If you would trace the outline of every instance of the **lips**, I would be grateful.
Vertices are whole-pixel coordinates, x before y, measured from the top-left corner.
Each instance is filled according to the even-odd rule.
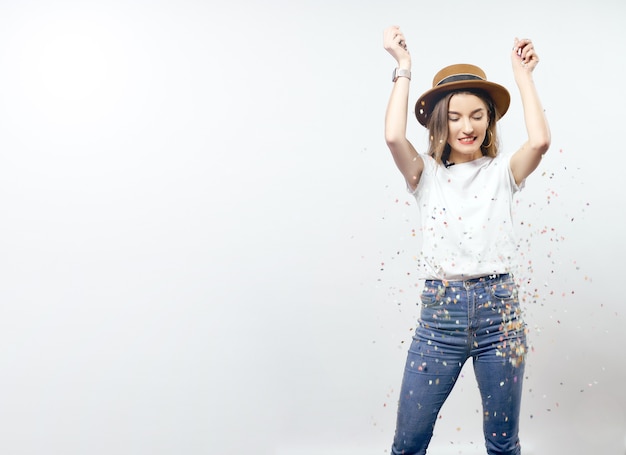
[[[464,137],[459,139],[459,142],[462,144],[470,145],[474,143],[476,139],[476,137]]]

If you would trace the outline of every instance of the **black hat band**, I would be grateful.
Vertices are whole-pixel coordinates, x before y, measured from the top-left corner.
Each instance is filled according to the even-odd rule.
[[[480,77],[475,75],[467,74],[456,74],[447,77],[443,79],[435,85],[438,86],[453,82],[469,80],[479,80],[483,81],[485,80]]]

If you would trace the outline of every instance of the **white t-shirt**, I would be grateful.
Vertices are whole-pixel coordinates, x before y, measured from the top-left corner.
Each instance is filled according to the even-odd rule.
[[[416,199],[420,215],[421,225],[420,230],[422,247],[417,259],[420,277],[425,279],[464,280],[487,275],[512,272],[516,263],[516,243],[513,226],[512,211],[513,195],[524,187],[516,184],[509,165],[510,156],[499,155],[495,158],[484,157],[465,163],[455,164],[447,168],[427,155],[420,155],[424,162],[424,168],[417,187],[412,193]]]

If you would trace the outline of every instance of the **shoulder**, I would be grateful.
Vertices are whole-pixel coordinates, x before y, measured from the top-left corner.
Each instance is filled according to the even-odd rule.
[[[510,168],[511,154],[509,153],[504,153],[500,152],[495,158],[491,158],[491,164],[504,172],[510,172]]]

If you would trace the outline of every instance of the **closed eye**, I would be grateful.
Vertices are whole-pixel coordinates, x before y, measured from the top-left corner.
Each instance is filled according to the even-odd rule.
[[[451,122],[455,122],[460,120],[460,118],[458,117],[450,117],[447,119]],[[479,121],[483,119],[483,116],[476,116],[471,118],[474,119],[472,120]]]

